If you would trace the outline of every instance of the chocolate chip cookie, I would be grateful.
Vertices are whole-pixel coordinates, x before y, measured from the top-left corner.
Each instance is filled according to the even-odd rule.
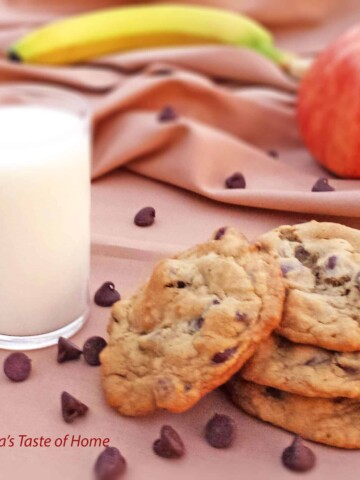
[[[313,221],[293,226],[282,226],[258,238],[258,244],[263,251],[276,255],[280,262],[287,291],[282,322],[277,330],[282,335],[295,342],[310,344],[338,351],[360,351],[360,231],[338,224]]]
[[[180,412],[189,409],[204,395],[227,381],[245,362],[253,353],[256,347],[280,322],[284,297],[284,287],[278,262],[265,252],[260,252],[256,246],[251,246],[243,236],[232,228],[217,231],[213,239],[176,256],[159,262],[147,283],[130,299],[119,301],[113,306],[111,319],[108,330],[110,335],[108,346],[101,352],[102,380],[108,403],[124,415],[134,416],[148,414],[158,409]]]
[[[312,397],[343,397],[360,399],[360,352],[336,352],[312,346],[296,344],[282,337],[274,335],[260,344],[254,356],[247,362],[241,371],[241,376],[247,380],[263,385],[273,387],[300,395]]]
[[[356,449],[360,448],[360,430],[358,426],[360,421],[360,402],[355,400],[342,398],[330,399],[305,397],[281,391],[270,387],[266,387],[242,380],[238,377],[234,377],[227,385],[230,396],[234,404],[253,416],[300,435],[310,440],[341,448]]]

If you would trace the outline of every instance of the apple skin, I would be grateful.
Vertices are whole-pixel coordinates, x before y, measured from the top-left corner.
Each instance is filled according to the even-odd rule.
[[[346,33],[322,52],[317,58],[301,82],[298,103],[298,121],[301,133],[306,145],[316,160],[330,171],[340,177],[347,178],[360,178],[360,26],[356,26]]]

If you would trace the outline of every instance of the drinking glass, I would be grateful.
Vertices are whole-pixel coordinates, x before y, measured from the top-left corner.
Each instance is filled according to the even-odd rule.
[[[60,336],[69,337],[79,330],[86,320],[89,309],[89,296],[88,287],[90,256],[90,178],[91,134],[89,110],[85,101],[79,96],[66,90],[41,85],[23,84],[1,84],[0,89],[0,348],[15,350],[30,350],[55,344]]]

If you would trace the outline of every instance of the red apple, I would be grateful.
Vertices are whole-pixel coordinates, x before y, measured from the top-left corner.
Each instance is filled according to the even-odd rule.
[[[298,119],[301,132],[306,145],[316,160],[332,172],[341,177],[348,178],[360,178],[360,26],[357,26],[346,33],[321,53],[305,76],[300,87],[298,106]]]

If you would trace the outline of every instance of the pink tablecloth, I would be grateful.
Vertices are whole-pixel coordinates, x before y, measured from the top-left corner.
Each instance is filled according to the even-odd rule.
[[[45,82],[73,89],[88,98],[92,108],[95,132],[93,174],[94,179],[121,166],[148,177],[195,192],[212,199],[230,204],[272,209],[353,217],[359,217],[360,181],[330,180],[336,192],[312,193],[311,189],[317,178],[329,175],[312,160],[302,144],[296,121],[296,82],[265,58],[250,50],[219,46],[194,47],[146,50],[108,56],[85,66],[47,68],[14,64],[0,58],[0,81],[22,81]],[[294,1],[290,10],[285,9],[281,0],[247,0],[242,9],[276,28],[279,41],[283,46],[291,45],[296,37],[298,49],[308,52],[317,50],[354,21],[360,10],[359,4],[353,0],[346,0],[340,4],[336,0]],[[63,11],[85,9],[86,2],[53,2],[45,9],[44,3],[36,8],[23,1],[10,2],[2,0],[0,4],[0,50],[4,55],[10,44],[22,34]],[[248,188],[241,190],[225,190],[224,179],[236,171],[243,172]],[[166,105],[172,105],[180,116],[176,121],[164,123],[158,121],[158,113]],[[226,7],[238,10],[238,1],[228,0]],[[224,6],[222,1],[204,0],[204,4]],[[269,150],[276,150],[280,156],[276,160],[267,154]],[[166,75],[157,72],[166,66],[170,71]],[[304,37],[304,44],[298,39],[300,30]]]
[[[92,466],[102,447],[71,447],[29,448],[19,447],[19,434],[31,437],[49,437],[54,441],[66,435],[85,438],[109,438],[112,445],[117,446],[128,460],[127,480],[169,480],[198,479],[217,480],[223,476],[228,480],[237,480],[241,477],[250,480],[287,480],[291,474],[281,466],[280,457],[282,450],[291,442],[291,435],[253,419],[235,409],[220,392],[211,393],[189,412],[179,415],[160,413],[147,418],[133,419],[123,418],[106,405],[100,386],[99,368],[87,366],[82,360],[61,365],[56,364],[56,347],[29,353],[33,364],[33,374],[24,384],[13,384],[3,377],[0,390],[1,418],[1,437],[13,436],[17,442],[14,448],[1,448],[1,478],[16,480],[47,480],[51,471],[51,480],[92,480]],[[148,275],[157,259],[208,237],[211,231],[219,225],[232,224],[242,229],[250,238],[282,223],[302,221],[311,217],[303,215],[233,207],[207,200],[199,196],[128,173],[120,171],[101,179],[93,185],[93,247],[91,285],[91,296],[103,281],[113,280],[123,296],[129,296]],[[336,480],[342,476],[351,478],[360,467],[360,458],[358,452],[347,452],[316,445],[310,445],[317,456],[318,465],[315,470],[305,476],[310,480]],[[203,429],[206,422],[215,412],[229,414],[235,419],[239,435],[233,447],[227,451],[216,450],[207,445],[203,437]],[[172,461],[156,457],[152,451],[152,444],[163,424],[171,424],[182,435],[188,452],[183,459]],[[91,407],[87,416],[68,426],[61,420],[60,395],[64,389]],[[92,305],[90,319],[82,331],[72,339],[79,346],[91,335],[105,336],[109,310]],[[132,224],[133,213],[144,204],[155,205],[159,216],[152,228],[140,229]],[[346,219],[347,224],[360,228],[360,220]],[[7,354],[2,351],[0,357],[0,365]]]
[[[360,229],[359,208],[359,182],[332,181],[338,192],[313,196],[309,191],[314,179],[324,174],[304,150],[294,121],[295,84],[272,65],[250,52],[217,48],[177,50],[170,55],[163,51],[116,56],[85,68],[41,69],[16,66],[0,60],[0,79],[4,81],[19,79],[49,82],[72,88],[87,95],[92,105],[96,122],[92,220],[93,247],[91,293],[104,281],[113,280],[123,296],[129,295],[149,273],[157,259],[207,238],[214,229],[223,225],[236,225],[250,238],[280,224],[303,221],[313,218],[339,221]],[[54,440],[66,434],[87,437],[111,438],[111,445],[119,447],[129,463],[125,479],[132,480],[205,479],[248,480],[288,479],[291,474],[280,465],[280,453],[292,438],[289,434],[254,420],[239,412],[226,401],[220,392],[212,393],[186,414],[176,415],[161,413],[148,418],[130,419],[120,417],[106,405],[100,388],[99,369],[86,366],[83,360],[58,366],[54,347],[29,354],[33,361],[33,374],[27,382],[15,385],[2,378],[0,391],[1,413],[1,437],[14,436],[17,443],[13,448],[1,447],[0,478],[19,479],[86,480],[92,478],[92,465],[102,448],[20,448],[18,435],[47,436]],[[355,20],[360,11],[357,0],[298,0],[289,4],[280,0],[243,0],[243,9],[274,27],[280,42],[299,51],[316,51]],[[3,49],[21,33],[55,15],[46,0],[1,0],[0,43]],[[360,467],[359,454],[311,445],[318,458],[318,467],[306,477],[312,480],[352,478]],[[204,424],[214,412],[230,414],[237,421],[238,437],[233,447],[226,451],[213,450],[203,439]],[[168,461],[154,456],[151,446],[164,422],[173,425],[184,438],[188,454],[180,461]],[[60,394],[65,389],[90,406],[89,415],[71,425],[64,424],[60,414]],[[93,306],[87,326],[72,339],[80,345],[91,335],[105,335],[109,310]],[[236,170],[244,170],[250,186],[245,192],[229,192],[222,188],[224,177]],[[158,213],[155,224],[145,230],[133,225],[133,215],[145,205],[153,205]],[[159,126],[155,118],[164,103],[174,104],[182,117],[176,125]],[[85,2],[64,1],[50,4],[56,13],[84,9]],[[236,10],[238,0],[208,0],[208,4],[220,4]],[[165,65],[174,72],[169,77],[157,76],[154,71]],[[268,148],[278,149],[281,157],[276,161],[265,154]],[[165,144],[167,148],[162,156],[157,149]],[[129,170],[122,169],[110,170],[125,163]],[[1,351],[0,364],[7,352]],[[320,216],[330,212],[334,217]],[[87,7],[96,5],[89,0]]]

